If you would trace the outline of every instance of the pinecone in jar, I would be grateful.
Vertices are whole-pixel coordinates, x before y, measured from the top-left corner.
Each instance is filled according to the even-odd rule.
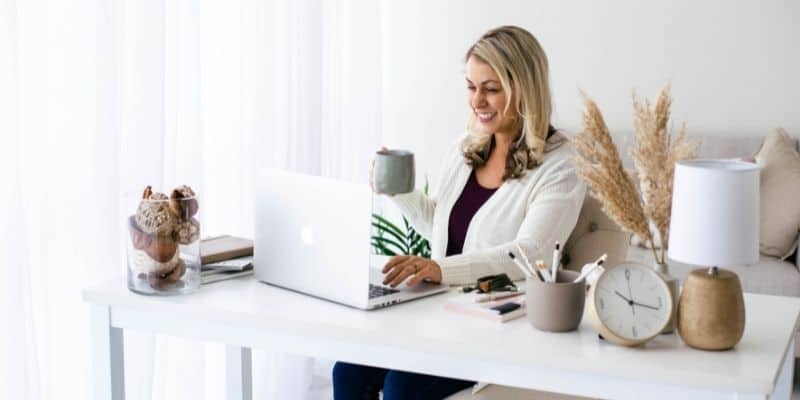
[[[169,259],[163,262],[159,262],[152,257],[146,251],[138,250],[132,250],[130,256],[131,268],[134,272],[141,273],[154,273],[160,275],[170,274],[181,261],[178,252],[174,252],[173,256]]]
[[[165,194],[157,192],[152,192],[151,187],[147,186],[143,194],[143,198],[138,207],[135,219],[136,223],[141,230],[148,234],[154,234],[163,237],[171,236],[177,222],[177,218],[170,210],[168,198]]]
[[[178,263],[174,267],[174,268],[166,272],[157,272],[153,271],[146,274],[139,274],[139,279],[146,279],[149,285],[155,289],[166,289],[178,282],[185,273],[186,271],[186,265],[182,260],[178,259]]]
[[[129,217],[129,229],[133,246],[135,249],[144,251],[154,260],[161,263],[168,262],[176,254],[178,243],[172,237],[172,235],[166,236],[159,236],[155,234],[149,234],[141,230],[136,221],[136,214]]]
[[[129,223],[129,231],[131,236],[131,240],[134,248],[138,250],[144,250],[148,248],[151,244],[152,240],[152,236],[145,233],[139,228],[136,222],[136,216],[135,214],[128,217]]]
[[[183,221],[187,221],[191,218],[195,216],[199,208],[199,205],[195,197],[194,191],[188,185],[181,185],[173,190],[170,196],[169,207],[173,214]]]
[[[184,221],[177,224],[175,232],[175,238],[178,243],[182,245],[188,245],[198,240],[199,236],[200,227],[199,222],[194,218],[192,218],[187,221]]]

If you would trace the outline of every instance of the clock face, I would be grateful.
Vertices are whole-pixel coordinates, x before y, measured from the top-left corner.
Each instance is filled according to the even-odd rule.
[[[630,263],[623,263],[604,272],[596,283],[594,294],[594,305],[597,315],[604,326],[614,334],[626,340],[633,342],[642,342],[660,333],[669,321],[672,308],[670,292],[665,282],[652,268],[643,265]]]

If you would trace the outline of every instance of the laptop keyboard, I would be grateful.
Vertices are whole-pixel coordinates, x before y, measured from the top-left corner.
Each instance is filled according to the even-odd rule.
[[[369,293],[369,298],[371,299],[392,294],[399,292],[399,290],[386,287],[372,284],[370,284]]]

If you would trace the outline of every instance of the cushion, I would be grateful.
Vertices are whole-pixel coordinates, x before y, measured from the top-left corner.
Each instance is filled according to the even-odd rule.
[[[784,259],[792,253],[797,245],[797,237],[800,230],[800,200],[800,155],[794,146],[794,142],[783,128],[777,128],[774,132],[767,136],[761,149],[756,156],[756,160],[762,167],[760,178],[760,205],[761,209],[760,234],[760,250],[762,254],[777,257]]]
[[[576,225],[565,244],[562,261],[566,269],[580,271],[584,264],[594,261],[605,252],[608,256],[605,265],[614,265],[624,260],[626,255],[630,234],[624,231],[610,218],[603,212],[601,203],[587,192]]]
[[[699,144],[697,151],[697,158],[738,158],[744,155],[752,155],[757,153],[764,139],[763,135],[737,136],[732,136],[723,132],[711,135],[701,135],[689,134],[686,138]],[[631,138],[619,135],[621,136],[614,136],[614,141],[618,146],[623,163],[626,168],[633,168],[634,166],[630,153],[633,142]]]
[[[732,271],[738,275],[744,292],[780,296],[800,297],[800,274],[796,265],[786,261],[782,261],[776,257],[761,255],[757,263],[749,265],[723,265],[719,267]],[[668,258],[669,273],[683,284],[692,270],[703,267],[696,265],[685,264]],[[654,265],[652,251],[632,246],[628,250],[627,259],[647,265]]]

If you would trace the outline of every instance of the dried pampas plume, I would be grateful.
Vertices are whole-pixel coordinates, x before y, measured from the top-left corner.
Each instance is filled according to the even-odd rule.
[[[616,146],[613,141],[599,108],[585,93],[581,91],[584,101],[585,108],[583,119],[585,131],[573,138],[572,142],[579,156],[574,159],[578,173],[585,179],[592,190],[591,195],[600,201],[603,206],[603,211],[621,227],[626,230],[645,238],[652,245],[653,240],[634,181],[624,169]]]
[[[647,238],[658,263],[665,263],[665,250],[668,246],[668,241],[673,185],[674,168],[677,161],[694,157],[697,145],[686,140],[685,124],[682,125],[676,138],[672,140],[667,130],[671,105],[670,88],[668,84],[660,91],[655,106],[651,107],[649,101],[638,99],[634,90],[632,96],[634,111],[635,143],[630,153],[638,175],[643,204],[644,214],[654,225],[660,238],[661,246],[660,254],[656,253],[652,238]]]

